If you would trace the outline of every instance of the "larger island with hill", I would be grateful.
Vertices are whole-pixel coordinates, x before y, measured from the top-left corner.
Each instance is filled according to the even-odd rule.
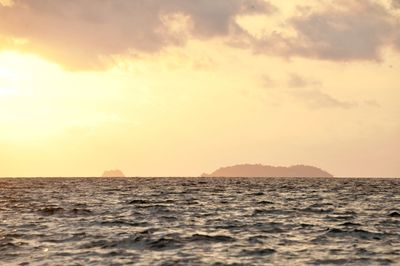
[[[224,167],[218,169],[210,174],[202,174],[202,177],[333,177],[333,175],[319,168],[313,166],[303,165],[297,165],[288,167],[278,166],[271,166],[259,164],[243,164],[239,165]]]

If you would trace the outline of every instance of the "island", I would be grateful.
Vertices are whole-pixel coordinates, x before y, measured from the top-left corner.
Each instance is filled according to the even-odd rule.
[[[271,166],[259,164],[242,164],[239,165],[224,167],[218,169],[210,174],[202,174],[202,177],[316,177],[333,177],[333,175],[319,168],[313,166],[303,165],[297,165],[288,167],[278,166]]]
[[[125,177],[125,176],[121,170],[107,170],[106,172],[105,170],[102,176],[103,177]]]

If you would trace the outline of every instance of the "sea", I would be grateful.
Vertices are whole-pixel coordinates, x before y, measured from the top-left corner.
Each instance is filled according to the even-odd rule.
[[[19,178],[15,179],[0,179],[0,265],[235,265],[400,265],[400,179],[303,178]]]

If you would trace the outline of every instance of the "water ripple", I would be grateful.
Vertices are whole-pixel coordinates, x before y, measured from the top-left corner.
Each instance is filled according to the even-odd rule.
[[[400,179],[363,179],[217,178],[139,178],[99,179],[95,178],[49,179],[0,179],[0,265],[124,265],[128,264],[151,265],[398,265],[400,257]]]

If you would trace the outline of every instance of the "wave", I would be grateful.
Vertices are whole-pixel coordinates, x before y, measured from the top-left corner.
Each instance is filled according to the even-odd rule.
[[[65,209],[61,207],[45,207],[38,210],[38,213],[44,216],[60,215],[65,216],[72,216],[87,215],[91,215],[92,213],[92,211],[88,209],[78,209],[80,208]]]
[[[230,236],[220,235],[213,235],[199,234],[195,234],[190,237],[186,239],[189,242],[213,242],[218,243],[235,242],[236,240],[236,239]]]

